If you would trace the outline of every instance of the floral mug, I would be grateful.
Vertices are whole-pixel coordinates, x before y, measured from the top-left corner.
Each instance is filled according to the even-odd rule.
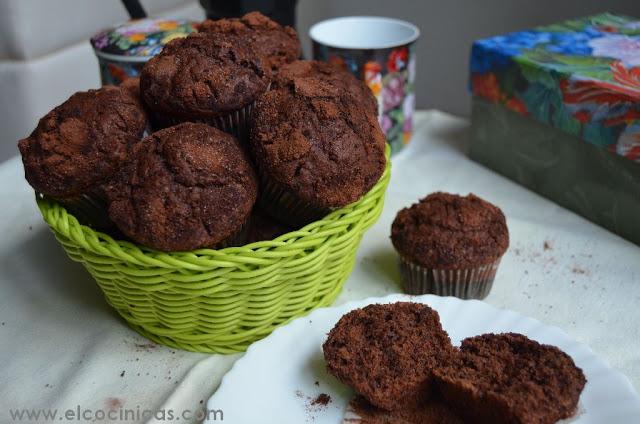
[[[310,30],[310,35],[313,45],[313,58],[333,63],[346,69],[364,81],[374,94],[378,102],[379,121],[394,154],[410,141],[412,130],[412,120],[415,104],[414,86],[415,76],[415,56],[414,45],[419,36],[419,29],[414,25],[407,22],[390,18],[361,16],[363,17],[344,17],[327,20],[313,25]]]
[[[175,38],[184,37],[190,33],[196,31],[196,24],[191,21],[180,19],[155,19],[147,18],[138,20],[132,20],[102,31],[93,36],[90,41],[99,62],[102,85],[116,85],[128,78],[135,77],[139,75],[145,63],[152,57],[159,53],[166,44]]]

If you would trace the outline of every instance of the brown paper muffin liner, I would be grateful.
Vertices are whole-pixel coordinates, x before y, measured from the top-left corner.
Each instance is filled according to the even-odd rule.
[[[225,132],[234,136],[240,140],[245,141],[248,135],[248,128],[255,103],[255,101],[241,109],[226,115],[213,117],[189,118],[185,118],[156,113],[154,113],[154,123],[157,128],[164,128],[176,125],[185,122],[193,122],[204,123],[215,127]]]
[[[484,299],[489,293],[492,287],[498,267],[500,263],[500,259],[490,264],[474,268],[447,270],[427,268],[416,264],[400,256],[400,270],[404,286],[405,292],[412,295],[429,294],[444,296],[453,296],[463,299]]]
[[[108,207],[105,197],[96,193],[90,193],[68,198],[56,198],[48,197],[60,204],[82,224],[89,226],[97,230],[105,231],[114,228],[114,225],[108,216]]]
[[[301,227],[322,218],[332,211],[328,208],[318,207],[302,200],[290,192],[277,182],[261,173],[261,187],[258,202],[265,212],[283,224],[294,227]]]

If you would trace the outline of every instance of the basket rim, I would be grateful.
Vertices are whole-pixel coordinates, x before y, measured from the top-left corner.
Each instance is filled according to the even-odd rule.
[[[384,196],[389,183],[391,170],[390,147],[386,143],[385,148],[386,165],[383,173],[377,182],[362,198],[351,204],[333,211],[321,219],[308,224],[297,230],[283,234],[272,240],[259,241],[236,247],[228,247],[220,249],[203,248],[190,251],[180,251],[166,252],[157,250],[125,240],[115,239],[109,235],[82,224],[60,204],[50,199],[45,199],[36,192],[36,201],[45,221],[55,233],[60,233],[74,242],[84,245],[88,237],[99,245],[95,247],[111,250],[116,246],[123,254],[135,257],[144,256],[146,260],[158,260],[162,262],[174,260],[184,261],[209,258],[213,260],[220,260],[229,259],[238,254],[243,255],[250,255],[255,252],[264,252],[275,248],[291,246],[304,237],[316,235],[322,230],[346,218],[359,215],[366,205]],[[66,228],[61,228],[60,221],[67,223]],[[50,219],[53,214],[58,215],[58,219]]]

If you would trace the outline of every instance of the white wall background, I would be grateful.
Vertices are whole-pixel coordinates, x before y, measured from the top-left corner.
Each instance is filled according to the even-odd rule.
[[[308,55],[310,43],[307,36],[308,29],[313,23],[330,17],[352,15],[381,15],[407,20],[417,25],[422,32],[417,47],[417,81],[416,94],[417,106],[421,108],[436,108],[461,115],[468,115],[470,100],[467,87],[468,58],[472,41],[484,37],[561,21],[566,19],[608,11],[633,16],[640,19],[640,0],[438,0],[300,0],[298,11],[298,27]]]
[[[0,162],[18,154],[17,140],[27,136],[35,127],[39,119],[51,109],[64,101],[74,92],[100,86],[98,65],[88,40],[96,32],[128,18],[124,8],[119,0],[0,0]],[[152,16],[171,16],[203,19],[204,13],[195,0],[141,0],[146,9]]]
[[[422,34],[418,47],[417,103],[420,108],[436,108],[466,116],[469,109],[469,95],[467,91],[468,50],[473,39],[554,22],[573,17],[606,11],[622,13],[640,18],[640,0],[412,0],[298,0],[298,28],[308,58],[309,50],[308,29],[313,23],[331,17],[349,15],[375,15],[390,16],[411,21],[420,27]],[[68,98],[73,92],[99,86],[98,66],[87,39],[98,30],[126,19],[126,14],[119,0],[0,0],[0,162],[17,154],[16,142],[30,133],[42,115]],[[142,0],[147,11],[154,16],[182,16],[200,19],[205,15],[195,0]]]

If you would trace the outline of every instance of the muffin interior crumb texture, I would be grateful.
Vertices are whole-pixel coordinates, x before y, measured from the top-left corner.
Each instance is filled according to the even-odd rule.
[[[437,312],[425,305],[406,302],[397,304],[372,305],[352,311],[342,317],[330,333],[323,347],[328,371],[344,383],[350,386],[374,405],[382,409],[391,410],[399,409],[409,404],[417,403],[428,395],[431,387],[432,371],[437,364],[447,361],[453,350],[449,337],[441,327]]]
[[[401,210],[397,215],[392,225],[391,238],[394,246],[400,254],[408,260],[427,268],[438,269],[457,269],[472,268],[493,263],[501,257],[509,246],[509,236],[505,216],[499,208],[472,194],[464,197],[452,194],[438,192],[430,195],[408,208]]]
[[[521,423],[550,424],[575,415],[580,395],[586,382],[585,376],[568,355],[556,347],[540,344],[520,334],[487,334],[463,340],[457,360],[435,370],[436,385],[445,400],[468,420],[480,423]]]

